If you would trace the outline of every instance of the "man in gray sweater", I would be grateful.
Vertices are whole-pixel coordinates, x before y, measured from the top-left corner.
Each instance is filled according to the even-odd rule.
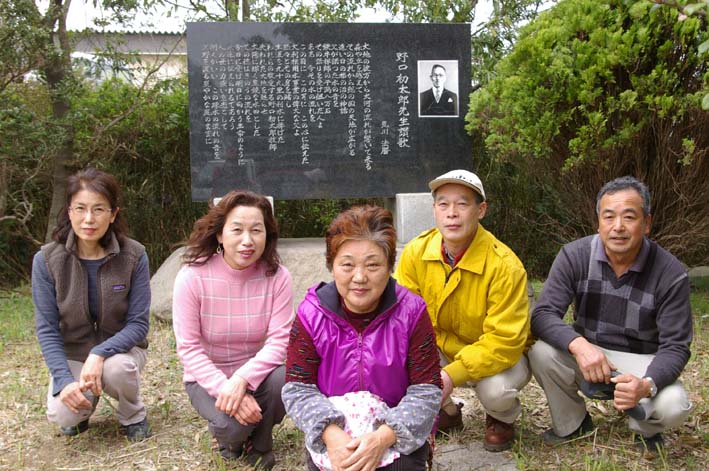
[[[629,428],[634,432],[637,443],[653,451],[663,446],[662,431],[680,425],[690,413],[691,405],[686,392],[678,379],[689,358],[692,335],[692,318],[689,300],[689,283],[685,269],[676,258],[647,237],[651,222],[650,196],[647,187],[633,177],[622,177],[607,183],[597,195],[598,234],[577,240],[564,246],[554,261],[540,298],[532,313],[531,327],[533,335],[538,339],[528,354],[534,376],[545,391],[553,426],[542,435],[547,444],[558,444],[593,430],[593,423],[578,390],[605,390],[612,396],[615,408],[621,411],[641,411],[629,417]],[[566,324],[563,319],[572,301],[574,305],[574,324]]]

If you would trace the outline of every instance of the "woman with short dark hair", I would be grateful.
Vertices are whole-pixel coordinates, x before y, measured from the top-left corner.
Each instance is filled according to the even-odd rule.
[[[104,172],[90,168],[68,177],[66,204],[59,214],[52,242],[42,247],[33,259],[32,285],[38,340],[51,376],[47,400],[47,418],[61,427],[61,433],[70,436],[85,431],[101,394],[105,392],[118,401],[117,414],[122,430],[131,441],[146,439],[150,433],[145,406],[140,395],[140,374],[146,362],[147,335],[149,326],[150,279],[147,255],[144,246],[126,236],[127,229],[119,209],[119,187],[114,177]]]
[[[421,471],[425,469],[429,455],[427,440],[439,409],[442,385],[434,331],[423,300],[396,283],[391,276],[396,256],[396,235],[391,212],[375,206],[361,206],[344,211],[333,220],[326,233],[326,261],[335,281],[312,286],[301,304],[291,330],[286,366],[286,384],[283,389],[283,399],[288,413],[306,436],[309,469],[358,470],[379,469]]]

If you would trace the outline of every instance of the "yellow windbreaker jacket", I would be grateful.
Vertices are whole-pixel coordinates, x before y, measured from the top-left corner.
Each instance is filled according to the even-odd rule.
[[[511,367],[519,361],[531,336],[528,308],[526,271],[514,252],[479,225],[473,241],[455,267],[451,268],[444,260],[441,252],[442,236],[436,228],[421,234],[407,244],[402,254],[394,276],[399,283],[424,298],[435,330],[439,350],[443,352],[451,363],[444,368],[456,386],[494,375]]]

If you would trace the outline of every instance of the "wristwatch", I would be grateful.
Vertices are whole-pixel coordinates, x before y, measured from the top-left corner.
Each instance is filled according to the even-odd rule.
[[[650,376],[642,378],[650,383],[650,398],[654,398],[658,392],[657,387],[654,381]]]

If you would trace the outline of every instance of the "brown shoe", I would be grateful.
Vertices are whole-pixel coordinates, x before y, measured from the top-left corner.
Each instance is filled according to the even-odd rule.
[[[511,448],[515,435],[514,423],[510,424],[498,420],[486,413],[486,424],[485,437],[483,442],[483,446],[487,451],[496,452],[502,451]]]
[[[438,425],[436,434],[443,433],[450,433],[458,430],[462,430],[463,426],[462,411],[463,404],[457,403],[453,403],[455,406],[455,412],[451,414],[447,412],[444,408],[440,409],[438,419]]]

